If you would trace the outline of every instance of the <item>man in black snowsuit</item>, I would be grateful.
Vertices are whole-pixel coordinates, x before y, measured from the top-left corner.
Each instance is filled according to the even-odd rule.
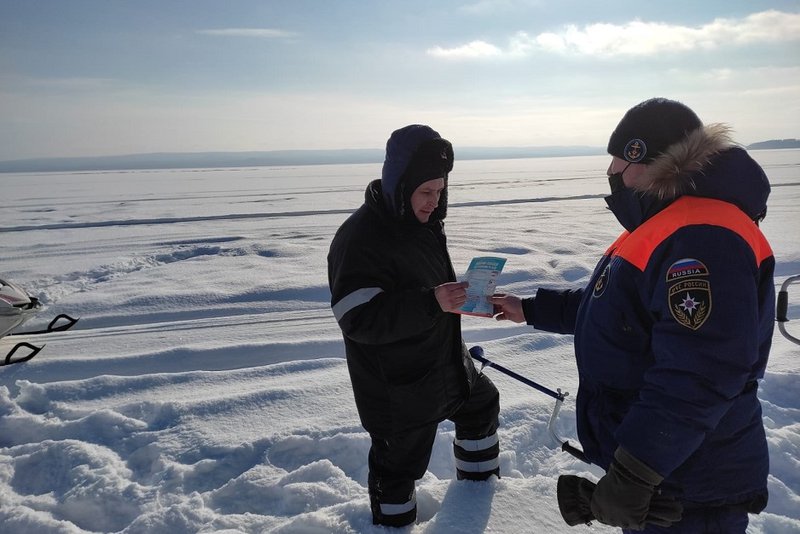
[[[465,283],[457,282],[447,249],[443,226],[447,205],[447,179],[453,165],[453,146],[428,126],[410,125],[393,132],[387,143],[382,178],[371,182],[365,192],[365,203],[342,224],[332,242],[327,260],[333,312],[342,330],[356,404],[363,427],[369,432],[372,442],[369,457],[369,492],[374,524],[402,526],[416,521],[415,481],[425,474],[439,423],[447,418],[456,424],[454,451],[458,479],[483,480],[499,473],[497,431],[500,394],[488,378],[476,372],[461,335],[460,316],[454,312],[466,301]]]

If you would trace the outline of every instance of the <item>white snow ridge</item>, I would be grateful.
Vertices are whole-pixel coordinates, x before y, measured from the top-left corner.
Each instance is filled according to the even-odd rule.
[[[46,306],[26,327],[41,328],[59,312],[81,317],[73,330],[20,339],[47,346],[29,362],[0,368],[0,531],[17,534],[68,533],[378,533],[390,530],[372,525],[366,487],[369,438],[358,423],[340,333],[330,309],[325,256],[334,231],[362,201],[367,181],[380,175],[380,165],[350,165],[4,175],[1,277],[17,283]],[[497,287],[528,296],[539,286],[570,287],[587,283],[596,261],[621,230],[605,206],[607,157],[579,157],[457,162],[450,181],[447,240],[456,270],[462,273],[474,255],[499,255],[508,259]],[[603,472],[560,451],[546,433],[552,399],[491,369],[485,370],[501,392],[501,479],[480,483],[456,480],[452,454],[453,424],[441,423],[427,474],[418,483],[418,523],[399,531],[413,534],[619,532],[599,524],[570,528],[561,520],[555,497],[556,478],[563,472],[597,478]],[[800,533],[800,350],[776,331],[768,373],[759,388],[771,453],[770,502],[764,513],[751,517],[749,533]],[[574,402],[577,380],[571,338],[480,318],[462,318],[467,345],[481,344],[490,359],[546,386],[570,391],[557,422],[558,432],[575,444]],[[776,284],[800,271],[800,150],[754,151],[773,183],[769,214],[762,226],[776,253]],[[793,286],[788,315],[800,322],[800,287]],[[13,342],[5,337],[0,345],[4,355]]]

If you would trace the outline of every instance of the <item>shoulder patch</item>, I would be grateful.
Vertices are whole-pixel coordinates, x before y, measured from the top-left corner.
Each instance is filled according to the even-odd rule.
[[[677,261],[671,265],[667,272],[667,282],[689,276],[708,276],[708,270],[704,264],[698,260],[690,258],[686,258]]]
[[[593,297],[598,298],[604,294],[605,290],[608,285],[611,272],[611,267],[610,262],[604,269],[599,277],[596,282],[593,291]]]
[[[680,324],[693,330],[699,329],[706,321],[710,315],[712,304],[712,297],[710,283],[707,278],[709,272],[706,266],[698,260],[691,258],[684,258],[673,263],[667,270],[666,275],[668,304],[673,318]]]

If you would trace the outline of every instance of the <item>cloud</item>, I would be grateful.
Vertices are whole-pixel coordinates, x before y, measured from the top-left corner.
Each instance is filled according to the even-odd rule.
[[[753,14],[741,19],[721,18],[700,26],[689,26],[636,20],[623,24],[596,23],[583,26],[569,25],[556,32],[547,32],[532,36],[525,32],[519,32],[511,37],[505,49],[484,41],[474,41],[466,45],[449,48],[436,47],[428,50],[429,54],[439,58],[453,59],[499,57],[522,57],[538,51],[591,57],[646,56],[668,52],[686,52],[696,50],[721,48],[726,46],[795,41],[800,39],[800,13],[788,13],[772,10]]]
[[[299,34],[285,30],[266,28],[228,28],[224,29],[213,29],[199,30],[195,33],[212,36],[235,37],[268,38],[268,39],[283,38],[290,38],[295,37]]]
[[[539,7],[545,4],[545,0],[479,0],[459,7],[459,10],[472,15],[478,15],[495,14],[499,12],[518,12],[525,9]]]
[[[427,53],[435,57],[439,57],[451,59],[459,59],[482,58],[501,56],[505,53],[499,48],[482,40],[476,40],[464,45],[453,48],[446,49],[438,46],[428,50]]]
[[[17,91],[28,92],[32,92],[44,90],[71,92],[109,91],[119,85],[119,81],[112,78],[90,77],[34,77],[5,73],[0,73],[0,86],[4,86],[7,88],[17,87]]]

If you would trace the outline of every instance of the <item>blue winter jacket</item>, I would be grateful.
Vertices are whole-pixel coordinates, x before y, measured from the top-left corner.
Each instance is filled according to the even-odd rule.
[[[693,133],[683,146],[674,147],[648,166],[653,186],[646,192],[627,191],[607,198],[610,208],[628,228],[607,251],[597,265],[587,289],[572,291],[538,290],[535,298],[522,301],[527,321],[538,329],[573,334],[580,381],[576,404],[578,437],[589,460],[607,469],[619,445],[664,477],[662,491],[679,497],[686,506],[737,505],[756,513],[766,506],[769,461],[760,403],[757,397],[757,380],[763,377],[771,343],[775,315],[774,260],[770,246],[754,221],[765,215],[769,184],[763,170],[740,148],[731,145],[725,129],[709,125]]]

